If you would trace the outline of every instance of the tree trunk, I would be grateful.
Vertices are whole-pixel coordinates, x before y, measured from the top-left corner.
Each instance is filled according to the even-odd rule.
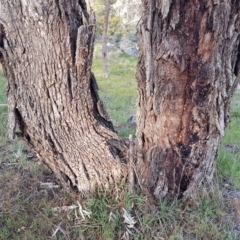
[[[139,62],[137,68],[138,96],[137,125],[138,173],[142,184],[157,198],[161,198],[168,193],[182,193],[186,196],[191,196],[196,189],[203,183],[205,184],[211,182],[213,176],[218,145],[220,136],[224,136],[224,130],[229,120],[229,112],[230,100],[239,80],[239,72],[237,72],[238,77],[234,80],[233,73],[239,56],[240,24],[240,4],[239,0],[231,1],[208,0],[178,1],[142,0],[143,9],[142,18],[140,24],[140,41],[139,45],[140,51]]]
[[[135,171],[142,187],[157,198],[163,198],[167,193],[174,194],[178,193],[190,197],[200,184],[211,182],[214,170],[214,164],[219,138],[223,135],[228,119],[230,100],[239,80],[238,60],[239,56],[240,28],[240,1],[202,0],[188,1],[142,0],[143,13],[140,24],[139,61],[137,68],[138,91],[137,128]],[[127,146],[117,135],[98,95],[96,81],[90,70],[91,66],[95,26],[95,22],[93,12],[88,16],[84,0],[33,1],[29,2],[0,0],[0,56],[8,81],[7,93],[9,110],[9,127],[11,137],[15,134],[16,122],[19,128],[16,134],[24,139],[38,155],[42,162],[50,168],[62,182],[67,181],[83,193],[91,191],[96,187],[104,187],[117,182],[126,174],[126,158]],[[233,78],[233,71],[238,75],[236,79]]]
[[[105,8],[104,21],[102,37],[102,53],[103,71],[103,76],[104,78],[108,78],[109,72],[108,73],[107,58],[107,39],[108,23],[109,19],[110,5],[109,0],[105,0]]]
[[[63,0],[55,1],[12,1],[0,0],[1,30],[1,59],[8,82],[7,92],[10,138],[14,136],[16,123],[19,127],[17,134],[36,152],[41,161],[51,169],[62,182],[67,182],[82,193],[89,192],[97,186],[102,187],[118,182],[126,172],[126,167],[121,162],[126,151],[126,146],[117,135],[109,118],[106,114],[97,92],[97,86],[94,76],[90,70],[91,66],[95,28],[94,14],[87,15],[85,2],[76,0],[68,1]]]

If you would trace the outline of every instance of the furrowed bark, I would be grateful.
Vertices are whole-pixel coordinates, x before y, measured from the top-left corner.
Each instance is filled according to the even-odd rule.
[[[236,0],[229,1],[211,0],[180,1],[150,0],[142,0],[143,13],[140,23],[139,61],[137,68],[137,79],[139,96],[137,110],[137,136],[135,150],[138,156],[134,166],[130,165],[130,179],[134,179],[132,169],[136,171],[138,179],[146,194],[151,194],[160,200],[167,194],[178,194],[191,197],[200,185],[210,183],[213,177],[215,160],[219,140],[229,120],[229,112],[230,100],[239,80],[240,44],[240,2]],[[88,14],[84,0],[59,0],[53,1],[47,0],[27,2],[23,0],[15,1],[0,0],[0,59],[8,80],[7,96],[8,102],[10,138],[17,134],[35,151],[43,163],[51,169],[62,182],[68,182],[82,193],[87,193],[96,187],[104,187],[118,182],[128,171],[126,160],[126,146],[117,135],[98,95],[96,80],[90,70],[91,66],[95,26],[94,13]],[[233,79],[233,73],[238,77]]]
[[[91,191],[96,187],[106,187],[119,181],[127,173],[127,168],[123,162],[126,150],[126,146],[117,135],[109,118],[106,114],[99,96],[95,78],[91,71],[92,55],[95,30],[95,18],[92,12],[88,16],[85,0],[78,0],[67,1],[63,0],[53,1],[47,0],[41,1],[12,1],[0,0],[0,21],[1,25],[0,38],[0,56],[8,82],[7,93],[9,120],[9,136],[13,138],[15,134],[22,138],[36,153],[40,160],[51,169],[62,182],[68,182],[82,194]]]
[[[239,80],[239,71],[235,67],[239,61],[240,19],[239,15],[240,7],[240,1],[197,0],[193,1],[178,1],[142,0],[143,9],[142,18],[140,24],[140,37],[139,46],[140,52],[137,70],[138,94],[139,92],[137,115],[137,139],[138,159],[137,166],[142,185],[146,187],[148,191],[160,199],[169,193],[174,194],[178,193],[187,197],[192,195],[200,185],[210,183],[213,176],[219,139],[224,135],[224,130],[229,120],[229,112],[230,100]],[[238,78],[233,79],[234,68]]]

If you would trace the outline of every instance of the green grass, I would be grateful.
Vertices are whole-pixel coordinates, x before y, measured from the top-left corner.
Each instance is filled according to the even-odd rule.
[[[235,155],[235,154],[230,151],[232,150],[230,150],[222,148],[220,149],[219,150],[217,166],[217,171],[219,176],[224,176],[226,180],[227,178],[228,183],[230,183],[234,189],[240,190],[240,154]]]
[[[6,82],[4,77],[3,74],[1,64],[0,66],[0,104],[2,103],[6,103],[5,91],[6,87]]]
[[[119,133],[120,136],[128,136],[135,133],[135,129],[127,126],[127,121],[131,116],[135,116],[135,108],[137,95],[136,86],[135,74],[136,70],[137,58],[128,56],[122,53],[118,57],[114,57],[108,60],[109,78],[103,78],[102,61],[100,51],[100,46],[98,43],[95,47],[95,58],[94,58],[92,70],[96,77],[99,88],[99,92],[100,96],[103,101],[108,113],[110,116]],[[109,58],[114,54],[110,52]]]
[[[232,113],[231,120],[225,132],[225,136],[222,138],[219,149],[218,154],[217,167],[217,171],[219,178],[224,178],[224,181],[235,189],[240,190],[240,115],[237,114],[240,112],[240,91],[236,91],[232,101]]]
[[[0,146],[4,145],[7,141],[7,127],[6,129],[7,123],[7,106],[0,106]],[[2,67],[0,64],[0,104],[5,104],[6,102],[6,93],[5,95],[6,87],[6,81],[2,71]]]

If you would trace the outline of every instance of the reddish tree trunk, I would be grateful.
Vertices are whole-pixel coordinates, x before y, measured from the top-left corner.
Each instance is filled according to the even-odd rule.
[[[239,1],[214,1],[210,0],[178,1],[143,0],[143,12],[140,27],[140,53],[137,71],[138,90],[137,145],[139,160],[139,172],[141,183],[159,199],[169,193],[183,193],[187,196],[191,195],[200,185],[211,181],[213,174],[219,139],[223,134],[229,119],[229,106],[231,98],[239,80],[233,78],[233,71],[237,61],[239,45],[240,5]]]

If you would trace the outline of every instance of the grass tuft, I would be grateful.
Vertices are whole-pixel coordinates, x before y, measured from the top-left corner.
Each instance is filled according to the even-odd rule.
[[[230,185],[233,189],[240,190],[240,133],[240,119],[237,113],[239,112],[240,106],[240,91],[236,91],[232,101],[232,110],[231,121],[225,132],[225,135],[221,141],[218,153],[217,170],[218,178],[222,180],[224,184]]]

